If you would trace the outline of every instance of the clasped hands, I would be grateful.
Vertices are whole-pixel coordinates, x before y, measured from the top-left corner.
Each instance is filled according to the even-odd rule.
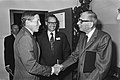
[[[63,65],[57,64],[56,64],[51,68],[55,69],[53,71],[54,74],[58,75],[61,70],[63,69]]]

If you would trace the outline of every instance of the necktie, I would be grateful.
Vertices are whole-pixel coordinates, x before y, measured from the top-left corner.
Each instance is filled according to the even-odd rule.
[[[53,50],[54,52],[54,40],[53,33],[49,33],[51,34],[50,43],[52,52]]]
[[[88,36],[86,34],[85,38],[88,43]]]
[[[88,36],[86,34],[84,40],[85,48],[87,44],[87,42]]]

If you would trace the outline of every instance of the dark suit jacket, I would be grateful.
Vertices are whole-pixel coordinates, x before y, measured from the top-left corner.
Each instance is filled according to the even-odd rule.
[[[10,65],[10,68],[14,74],[14,69],[15,65],[14,62],[15,64],[14,57],[14,48],[13,47],[15,38],[14,37],[12,33],[11,35],[10,35],[6,37],[5,36],[4,43],[4,56],[5,66],[8,65]]]
[[[18,34],[15,40],[14,46],[15,58],[15,67],[14,80],[38,80],[38,79],[37,75],[50,76],[51,72],[51,68],[47,66],[40,65],[39,62],[39,55],[40,57],[39,46],[38,47],[37,43],[29,31],[24,27],[23,27]]]
[[[66,59],[68,59],[66,58],[70,55],[71,51],[69,43],[67,39],[67,37],[64,33],[60,32],[55,32],[55,36],[54,49],[54,53],[52,52],[48,36],[47,31],[44,31],[41,35],[37,36],[37,39],[41,50],[40,63],[41,64],[45,65],[52,66],[57,63],[57,58],[59,61],[59,63],[61,63]],[[59,74],[59,76],[55,76],[53,75],[48,78],[40,76],[42,77],[39,77],[43,80],[56,80],[60,79],[63,80],[63,79],[68,72],[66,71],[64,72]]]
[[[57,59],[61,60],[59,61],[62,62],[70,55],[70,51],[71,51],[69,43],[65,34],[60,32],[56,32],[55,35],[54,50],[54,54],[52,53],[49,40],[48,38],[47,31],[43,32],[41,35],[40,34],[37,38],[41,51],[40,63],[44,65],[52,66],[57,63]]]
[[[81,33],[79,41],[77,46],[75,52],[73,52],[71,56],[63,63],[62,63],[64,67],[65,68],[66,68],[77,61],[78,60],[79,60],[78,63],[78,80],[100,80],[104,79],[107,73],[110,66],[111,54],[111,52],[112,48],[111,50],[112,45],[111,43],[111,39],[110,35],[105,32],[101,31],[96,29],[89,41],[85,46],[85,42],[84,37],[85,39],[85,34]],[[94,53],[96,53],[96,58],[94,66],[95,66],[95,69],[91,70],[93,71],[91,72],[84,73],[83,70],[85,68],[84,65],[86,53],[88,51],[90,51],[92,55],[92,51]]]

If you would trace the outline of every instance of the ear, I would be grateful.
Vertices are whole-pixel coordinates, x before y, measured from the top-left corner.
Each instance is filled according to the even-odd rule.
[[[89,25],[90,28],[92,28],[94,24],[93,22],[90,22]]]
[[[29,25],[30,21],[28,20],[26,20],[25,23],[27,25]]]

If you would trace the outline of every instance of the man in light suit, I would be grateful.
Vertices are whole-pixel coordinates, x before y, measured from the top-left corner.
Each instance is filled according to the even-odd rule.
[[[11,27],[11,35],[5,37],[4,42],[4,53],[5,67],[6,70],[9,74],[9,79],[12,80],[13,80],[14,70],[15,66],[14,55],[14,41],[16,36],[19,31],[19,26],[16,24],[12,24]]]
[[[76,48],[75,52],[72,53],[67,60],[60,65],[63,69],[63,70],[74,63],[78,61],[78,75],[77,80],[104,80],[106,76],[110,66],[111,57],[111,53],[112,47],[111,38],[109,34],[103,31],[99,30],[95,27],[97,27],[97,17],[95,13],[91,11],[87,11],[82,13],[81,14],[78,20],[78,23],[77,23],[81,31],[85,32],[86,33],[81,33],[80,36],[78,44]],[[86,36],[87,34],[88,38]],[[59,65],[58,66],[59,68]]]
[[[15,62],[15,68],[14,79],[12,80],[39,80],[39,79],[38,75],[49,76],[55,72],[55,67],[50,67],[45,65],[41,65],[39,64],[40,50],[38,45],[36,41],[33,36],[33,32],[38,32],[39,26],[41,25],[39,16],[38,14],[33,12],[28,11],[23,14],[21,19],[23,27],[22,28],[16,37],[14,44]]]
[[[40,64],[50,66],[52,66],[57,63],[59,64],[63,62],[70,54],[71,51],[69,43],[67,39],[67,37],[64,33],[57,31],[59,27],[59,22],[56,16],[54,15],[49,15],[46,17],[46,21],[45,22],[47,30],[43,31],[39,36],[38,34],[37,39],[41,50],[40,63]],[[53,75],[49,77],[40,76],[40,79],[45,80],[63,80],[63,76],[62,75],[64,74],[60,73],[62,74],[58,76],[54,75]],[[51,36],[52,38],[51,32],[53,34],[53,38],[54,40],[52,45],[51,43]],[[67,72],[66,73],[67,75]]]

